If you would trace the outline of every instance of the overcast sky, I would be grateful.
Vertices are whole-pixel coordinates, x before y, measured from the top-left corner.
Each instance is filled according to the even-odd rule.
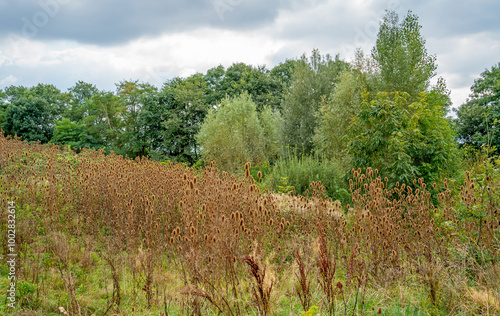
[[[369,53],[374,44],[380,21],[386,9],[394,10],[403,18],[409,10],[418,15],[428,52],[437,56],[438,74],[446,80],[455,107],[462,104],[470,92],[470,87],[481,72],[500,62],[500,0],[457,1],[453,0],[376,0],[371,1],[351,0],[312,0],[306,1],[284,0],[141,0],[0,0],[0,88],[15,85],[33,86],[39,83],[51,83],[64,91],[80,80],[94,84],[101,90],[115,90],[115,84],[122,80],[140,80],[160,86],[165,80],[178,76],[186,77],[197,72],[205,73],[208,69],[221,64],[226,67],[236,62],[273,67],[288,58],[296,58],[317,48],[324,54],[339,55],[342,59],[351,60],[357,47]]]

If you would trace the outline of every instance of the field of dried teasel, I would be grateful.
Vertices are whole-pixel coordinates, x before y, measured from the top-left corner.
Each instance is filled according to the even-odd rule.
[[[454,194],[446,182],[428,187],[422,180],[417,180],[410,186],[391,184],[374,170],[353,170],[350,185],[353,203],[344,206],[327,198],[321,183],[312,183],[307,197],[278,194],[261,190],[246,168],[246,174],[237,176],[218,171],[213,164],[203,169],[193,169],[181,164],[155,162],[145,158],[132,160],[99,151],[83,151],[79,154],[50,145],[29,144],[16,139],[0,138],[0,189],[2,258],[7,254],[6,205],[10,200],[17,204],[16,245],[19,255],[16,268],[16,309],[0,305],[1,314],[24,315],[230,315],[474,315],[498,315],[500,311],[500,182],[498,175],[478,180],[468,173],[461,188]],[[0,301],[4,302],[7,289],[7,271],[2,263],[0,290]],[[439,192],[434,199],[431,192]]]

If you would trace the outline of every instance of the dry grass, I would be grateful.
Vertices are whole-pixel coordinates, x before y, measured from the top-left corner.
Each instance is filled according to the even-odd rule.
[[[308,198],[260,192],[249,172],[250,165],[246,164],[246,174],[240,177],[221,172],[211,165],[202,170],[188,168],[181,164],[163,164],[146,159],[129,160],[117,155],[106,155],[101,151],[84,151],[77,155],[54,146],[33,144],[0,137],[0,206],[13,199],[18,207],[17,246],[23,258],[17,277],[33,285],[36,291],[24,294],[22,310],[54,312],[61,306],[72,315],[110,314],[146,314],[151,313],[204,315],[211,312],[227,315],[273,315],[289,308],[287,315],[317,305],[323,313],[364,315],[379,307],[365,301],[367,293],[381,289],[389,293],[407,283],[422,290],[426,299],[420,304],[450,312],[465,312],[494,314],[498,311],[500,282],[498,278],[499,236],[498,184],[490,179],[489,190],[483,192],[468,175],[459,197],[453,196],[446,181],[442,186],[438,206],[432,203],[431,194],[423,180],[416,180],[411,187],[397,184],[393,187],[374,170],[353,170],[351,184],[352,202],[348,207],[326,198],[321,183],[312,183]],[[457,204],[469,209],[480,207],[487,213],[479,220],[459,216]],[[413,293],[399,291],[400,302],[414,302]],[[454,275],[464,276],[470,283],[450,282]],[[461,306],[459,293],[466,295],[470,304]],[[2,232],[2,250],[6,254],[7,242]],[[0,220],[3,228],[8,217],[4,214]],[[107,271],[93,276],[94,271]]]

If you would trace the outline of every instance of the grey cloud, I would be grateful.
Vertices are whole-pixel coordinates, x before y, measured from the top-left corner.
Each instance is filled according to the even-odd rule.
[[[289,1],[276,1],[270,2],[263,0],[254,1],[244,0],[199,0],[191,1],[119,0],[97,1],[41,0],[39,1],[17,1],[1,2],[0,21],[0,36],[10,33],[19,34],[31,38],[56,40],[57,39],[73,40],[78,42],[102,45],[119,44],[144,36],[151,37],[164,33],[171,33],[191,30],[203,27],[211,27],[238,30],[254,29],[273,22],[276,15],[281,7],[287,7]]]
[[[431,1],[409,0],[411,1],[405,2],[405,6],[421,17],[421,24],[436,36],[440,37],[445,36],[464,35],[484,32],[485,30],[492,31],[500,31],[500,24],[498,18],[500,14],[500,2],[496,0],[460,1],[449,0]]]

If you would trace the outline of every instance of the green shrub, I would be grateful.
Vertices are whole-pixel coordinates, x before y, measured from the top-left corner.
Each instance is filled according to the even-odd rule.
[[[293,186],[297,194],[304,195],[309,188],[310,183],[315,182],[320,182],[325,188],[325,193],[333,199],[337,199],[344,203],[348,201],[350,194],[348,193],[347,186],[343,179],[343,173],[335,162],[315,156],[305,155],[299,156],[294,154],[290,154],[283,158],[278,159],[275,164],[271,176],[273,180],[271,184],[272,189],[278,192],[283,185],[283,178],[286,182],[286,186]]]

